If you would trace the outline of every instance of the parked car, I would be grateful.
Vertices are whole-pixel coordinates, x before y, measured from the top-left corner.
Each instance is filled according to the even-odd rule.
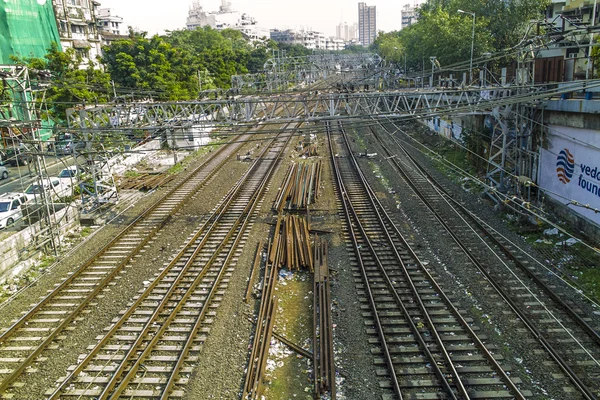
[[[76,153],[74,152],[79,152],[85,148],[85,143],[80,141],[68,140],[70,141],[59,142],[55,145],[55,149],[57,154],[62,155],[68,155]]]
[[[23,218],[23,212],[21,206],[28,201],[27,195],[22,193],[5,193],[0,195],[0,228],[5,228],[11,226],[15,222]]]
[[[60,172],[57,177],[61,182],[62,185],[66,188],[68,188],[76,185],[79,181],[80,176],[80,172],[77,166],[69,166]]]
[[[9,172],[7,168],[3,166],[0,166],[0,179],[7,179],[9,174]]]
[[[69,166],[61,171],[58,175],[58,178],[62,179],[66,179],[77,178],[79,175],[79,170],[77,166]]]
[[[3,159],[3,163],[15,167],[20,166],[24,166],[28,164],[33,161],[33,156],[29,153],[28,153],[24,147],[16,147],[12,148],[8,148],[4,150]]]
[[[69,188],[62,184],[59,178],[55,177],[51,178],[44,178],[41,185],[37,182],[32,184],[26,189],[25,193],[29,199],[40,198],[43,192],[48,198],[58,198],[70,194]]]

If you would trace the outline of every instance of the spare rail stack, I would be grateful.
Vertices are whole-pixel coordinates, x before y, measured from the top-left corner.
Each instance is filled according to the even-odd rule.
[[[282,188],[280,190],[273,208],[279,212],[286,210],[292,211],[297,210],[306,210],[312,204],[313,204],[320,195],[320,183],[322,172],[322,164],[320,160],[314,163],[303,163],[293,164],[290,166]]]

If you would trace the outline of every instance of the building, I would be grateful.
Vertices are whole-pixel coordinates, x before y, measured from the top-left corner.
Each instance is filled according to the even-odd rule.
[[[99,28],[102,34],[109,33],[116,35],[122,35],[121,26],[123,22],[123,18],[112,14],[112,10],[109,8],[99,8],[97,14],[97,19]]]
[[[347,42],[357,39],[358,26],[357,22],[350,25],[346,22],[336,25],[336,38],[341,39]]]
[[[326,41],[326,50],[331,51],[338,51],[343,50],[345,49],[346,41],[342,39],[338,38],[328,38]]]
[[[419,3],[415,2],[413,6],[409,4],[404,5],[403,9],[401,11],[401,28],[403,29],[417,22],[418,17],[417,10],[420,5]]]
[[[63,49],[74,48],[78,54],[82,56],[84,60],[83,68],[91,60],[95,60],[101,53],[101,37],[99,32],[98,23],[96,16],[96,8],[101,4],[94,0],[72,0],[67,2],[60,0],[53,0],[54,11],[60,37],[60,42]]]
[[[200,27],[208,26],[214,29],[220,30],[227,29],[233,29],[241,31],[250,41],[257,41],[269,36],[269,30],[259,27],[256,20],[248,14],[239,12],[234,10],[230,2],[222,0],[218,12],[205,12],[199,1],[195,1],[189,9],[186,27],[191,30]]]
[[[591,57],[592,49],[591,43],[598,38],[597,30],[600,13],[600,9],[594,0],[552,0],[551,4],[547,9],[545,19],[539,22],[540,27],[546,32],[548,45],[537,52],[534,62],[536,68],[532,79],[537,83],[543,83],[569,81],[598,77],[598,62]]]
[[[43,58],[52,42],[60,43],[60,38],[51,2],[42,2],[35,0],[21,0],[16,3],[4,1],[0,5],[0,12],[2,22],[0,26],[0,64],[14,64],[9,56],[34,57]]]
[[[363,1],[358,4],[358,20],[359,40],[362,45],[366,47],[370,46],[375,40],[377,34],[376,21],[376,6],[368,6]]]
[[[289,29],[283,30],[274,29],[270,31],[270,39],[280,43],[285,43],[291,45],[301,45],[309,49],[324,50],[328,48],[328,46],[338,46],[337,42],[334,44],[329,42],[335,39],[327,38],[324,33],[313,31],[306,31],[302,30],[298,31]]]

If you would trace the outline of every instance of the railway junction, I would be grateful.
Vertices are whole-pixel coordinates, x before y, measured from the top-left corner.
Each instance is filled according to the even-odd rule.
[[[355,399],[546,399],[597,399],[600,395],[600,307],[579,287],[555,253],[540,251],[507,225],[507,215],[536,215],[527,179],[525,149],[510,141],[510,126],[521,126],[523,115],[535,116],[539,106],[561,96],[600,84],[594,80],[551,88],[500,85],[496,87],[407,88],[373,55],[345,58],[349,73],[331,73],[333,60],[320,55],[292,61],[304,74],[278,74],[234,78],[234,92],[189,103],[138,103],[75,108],[69,111],[70,130],[80,132],[88,150],[116,130],[137,128],[168,137],[196,125],[212,131],[211,150],[195,154],[175,178],[163,181],[49,268],[42,276],[3,303],[0,313],[0,392],[4,398],[52,399],[159,398],[216,399],[304,398]],[[475,196],[457,168],[441,155],[442,139],[427,133],[426,121],[436,116],[490,114],[500,128],[499,151],[489,155],[490,167]],[[92,171],[89,188],[108,187],[105,159],[92,152],[80,165]],[[82,191],[89,208],[102,204],[100,189]],[[493,212],[493,205],[503,204],[509,212]]]

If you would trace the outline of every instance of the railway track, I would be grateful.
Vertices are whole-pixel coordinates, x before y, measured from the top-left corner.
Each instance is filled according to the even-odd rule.
[[[222,147],[184,178],[179,180],[168,192],[125,228],[112,240],[66,278],[52,291],[9,327],[0,334],[0,394],[10,395],[11,388],[36,360],[43,356],[45,350],[51,348],[70,325],[89,305],[118,275],[133,258],[142,251],[183,204],[210,180],[229,158],[233,156],[242,144],[234,143]]]
[[[437,399],[442,398],[525,398],[530,392],[519,390],[519,378],[510,378],[494,348],[484,343],[485,337],[478,336],[471,320],[463,317],[461,312],[444,292],[402,236],[368,184],[348,146],[346,134],[341,124],[335,128],[328,124],[327,132],[334,171],[342,205],[341,213],[347,222],[348,229],[347,236],[356,257],[357,271],[357,287],[365,309],[366,326],[373,337],[371,344],[376,363],[379,367],[380,385],[386,392],[386,397],[393,398]]]
[[[501,235],[455,200],[410,154],[394,136],[389,136],[395,145],[396,154],[392,154],[390,140],[382,141],[377,132],[372,128],[373,136],[378,142],[387,159],[417,195],[474,266],[485,276],[487,281],[530,332],[548,356],[547,362],[559,368],[564,375],[585,399],[596,399],[600,394],[600,327],[594,324],[579,306],[584,299],[574,288],[560,281],[544,267],[542,263],[537,262],[524,251]],[[565,381],[565,387],[570,390],[569,383]]]
[[[198,355],[209,331],[211,322],[240,253],[269,181],[292,134],[279,134],[216,208],[211,215],[160,273],[109,328],[106,333],[90,351],[72,370],[57,388],[48,393],[50,399],[74,397],[100,399],[125,397],[132,398],[172,398],[183,397],[190,372],[199,361]]]

